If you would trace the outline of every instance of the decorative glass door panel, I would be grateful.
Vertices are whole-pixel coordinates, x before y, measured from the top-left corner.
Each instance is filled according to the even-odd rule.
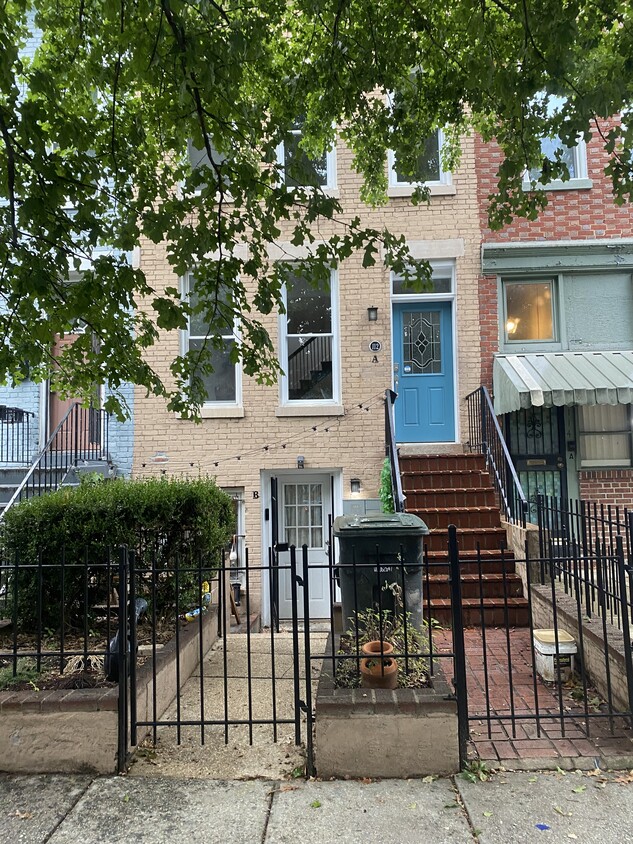
[[[442,369],[441,336],[440,313],[436,311],[414,312],[402,312],[403,327],[403,373],[410,374],[441,373]]]

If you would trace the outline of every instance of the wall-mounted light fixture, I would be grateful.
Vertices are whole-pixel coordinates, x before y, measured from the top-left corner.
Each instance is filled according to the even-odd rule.
[[[301,470],[305,469],[305,460],[304,456],[300,455],[298,456],[297,457],[297,469]]]
[[[377,321],[378,317],[378,307],[368,307],[367,310],[368,317],[368,321],[373,322]]]
[[[350,487],[352,495],[358,495],[361,491],[361,483],[360,479],[356,478],[352,478],[350,481]]]

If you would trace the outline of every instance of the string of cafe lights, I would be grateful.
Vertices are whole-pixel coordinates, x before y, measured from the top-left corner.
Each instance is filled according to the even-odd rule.
[[[384,404],[384,393],[380,393],[364,401],[358,403],[342,416],[334,416],[324,417],[323,421],[312,425],[276,442],[257,447],[225,457],[212,460],[207,464],[213,468],[217,468],[221,465],[232,462],[239,462],[245,458],[278,450],[283,451],[293,444],[318,434],[338,432],[342,424],[349,419],[358,417],[365,413],[370,413],[376,406]],[[194,468],[201,461],[183,461],[179,463],[173,463],[169,460],[170,468],[161,468],[160,473],[165,476],[169,471],[180,468]],[[149,461],[141,464],[143,468],[147,467]]]

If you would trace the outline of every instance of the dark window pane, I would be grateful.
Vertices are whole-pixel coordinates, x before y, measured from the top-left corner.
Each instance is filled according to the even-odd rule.
[[[436,132],[425,141],[423,153],[419,156],[416,169],[413,176],[402,174],[398,168],[397,160],[395,165],[396,175],[396,182],[401,183],[428,182],[440,181],[441,177],[440,149],[439,140],[439,132]]]
[[[331,312],[331,296],[330,291],[317,289],[311,285],[307,279],[295,276],[288,280],[287,301],[287,331],[288,335],[297,334],[330,333],[332,329]]]
[[[308,338],[288,338],[288,399],[293,400],[321,400],[333,398],[332,366],[332,337],[310,337]]]
[[[236,383],[235,364],[231,362],[229,355],[234,344],[234,340],[227,340],[223,349],[210,349],[210,361],[214,371],[200,375],[205,386],[208,402],[236,402]],[[192,340],[189,341],[190,351],[203,348],[204,340]]]
[[[302,135],[298,133],[293,135],[284,143],[284,163],[285,183],[290,186],[327,186],[327,154],[325,153],[317,159],[310,159],[298,145]]]
[[[451,292],[451,277],[441,277],[439,278],[433,277],[432,282],[432,288],[428,290],[418,291],[412,286],[406,286],[402,276],[393,275],[393,295],[417,293],[417,292],[426,293],[442,294]]]

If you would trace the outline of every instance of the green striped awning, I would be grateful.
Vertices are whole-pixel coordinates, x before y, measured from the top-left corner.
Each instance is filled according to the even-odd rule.
[[[499,415],[535,406],[593,405],[600,404],[628,404],[633,402],[633,351],[597,351],[593,352],[565,352],[498,355],[494,357],[493,376],[494,400],[495,412]]]

